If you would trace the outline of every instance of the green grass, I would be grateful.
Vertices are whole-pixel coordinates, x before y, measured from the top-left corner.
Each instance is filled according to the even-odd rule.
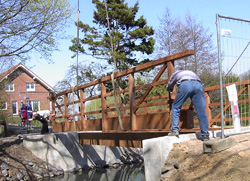
[[[15,124],[20,125],[21,123],[21,118],[18,116],[9,116],[11,117],[7,117],[5,120],[7,124]],[[36,120],[32,120],[31,122],[31,126],[42,126],[42,123],[40,121]],[[51,125],[50,121],[49,124],[50,125]]]

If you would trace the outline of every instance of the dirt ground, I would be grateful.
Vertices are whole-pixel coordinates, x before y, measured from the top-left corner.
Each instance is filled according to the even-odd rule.
[[[22,139],[19,135],[21,135],[21,131],[24,131],[18,126],[10,126],[8,125],[7,131],[6,133],[7,137],[0,137],[0,170],[3,170],[3,163],[7,164],[9,168],[9,176],[13,176],[15,178],[17,174],[18,174],[22,173],[26,175],[23,179],[30,180],[37,180],[38,176],[37,175],[38,172],[43,174],[48,174],[48,169],[49,167],[47,163],[33,155],[31,151],[30,151],[24,147]],[[3,173],[4,172],[0,171],[0,181],[7,179],[3,177]],[[42,128],[38,127],[33,129],[33,132],[40,132],[41,129]],[[26,133],[27,135],[27,130]]]
[[[209,181],[213,180],[216,181],[250,181],[250,134],[242,134],[240,135],[229,136],[237,140],[237,145],[227,149],[216,153],[203,153],[203,142],[199,140],[190,140],[186,142],[175,144],[168,157],[165,165],[173,164],[171,165],[176,165],[176,169],[172,172],[168,178],[163,180],[169,180],[192,181],[190,180]]]
[[[245,181],[250,180],[250,134],[242,134],[240,135],[229,136],[237,140],[237,145],[223,151],[215,153],[203,153],[203,142],[197,139],[191,140],[181,143],[175,144],[168,157],[165,164],[177,164],[178,168],[174,170],[166,180],[175,181],[179,180],[182,181],[189,181],[193,180],[206,181],[216,180],[223,181]],[[12,137],[0,138],[0,166],[4,160],[4,162],[8,162],[10,173],[13,174],[20,171],[24,172],[32,178],[31,180],[36,180],[34,174],[34,168],[27,163],[31,162],[39,166],[46,173],[46,169],[43,167],[47,164],[35,156],[23,146],[22,140],[15,136],[10,136]],[[3,175],[0,171],[0,181]]]
[[[29,178],[29,180],[35,180],[36,178],[35,174],[34,165],[38,166],[42,172],[46,173],[47,171],[46,167],[47,163],[38,158],[23,146],[23,144],[22,140],[17,138],[17,136],[12,136],[14,137],[0,138],[0,166],[4,162],[8,164],[9,168],[9,175],[15,175],[21,172],[26,174]],[[0,178],[4,179],[3,178],[2,172],[0,172]]]

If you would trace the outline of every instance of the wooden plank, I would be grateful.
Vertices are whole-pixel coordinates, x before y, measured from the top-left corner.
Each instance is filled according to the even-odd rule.
[[[208,92],[203,93],[205,94],[204,97],[205,95],[205,100],[206,104],[205,109],[207,116],[207,118],[210,126],[210,119],[212,118],[211,114],[211,110],[209,106],[210,102],[210,98]]]
[[[57,107],[61,113],[61,114],[65,116],[65,114],[61,108],[61,104],[60,106],[59,104],[56,100],[55,102],[57,106],[54,107],[56,108]]]
[[[131,73],[133,73],[145,70],[149,68],[155,67],[155,66],[163,64],[167,62],[172,61],[186,57],[193,55],[194,55],[195,51],[190,49],[165,57],[161,58],[157,60],[152,61],[141,65],[139,65],[136,67],[128,69],[124,71],[120,72],[114,74],[114,78],[122,77]],[[74,88],[73,90],[71,89],[58,93],[56,96],[60,96],[70,92],[75,91],[79,89],[85,88],[96,85],[97,84],[103,83],[103,82],[111,80],[111,76],[110,75],[99,79]]]
[[[134,104],[135,106],[135,92],[134,88],[135,84],[134,75],[132,72],[130,75],[129,73],[129,94],[130,110],[130,116],[131,128],[129,129],[134,130],[138,129],[137,128],[136,119],[135,109]]]
[[[168,63],[167,61],[168,73],[168,82],[171,76],[175,71],[174,65],[174,61],[169,61]],[[175,98],[176,94],[176,91],[175,86],[172,92],[169,97],[170,97],[170,105],[171,103]],[[170,106],[171,108],[171,105]]]
[[[247,88],[247,87],[243,87],[237,94],[238,98]],[[223,109],[223,113],[224,112],[230,107],[230,102],[228,102]],[[214,119],[219,119],[221,117],[221,113],[220,113],[216,115]]]
[[[169,102],[169,100],[164,100],[166,101],[161,101],[149,103],[144,103],[136,107],[140,108],[149,107],[156,106],[167,105]]]
[[[249,85],[250,83],[250,81],[249,80],[245,80],[245,81],[236,82],[225,84],[224,83],[222,87],[224,88],[230,85],[235,84],[236,86],[245,85]],[[220,89],[220,85],[215,85],[217,86],[206,87],[205,86],[204,91],[209,92],[210,91],[219,90]]]
[[[138,103],[139,106],[143,101],[144,103],[145,98],[147,97],[151,90],[152,90],[153,86],[152,84],[158,81],[166,69],[167,67],[167,63],[165,63],[162,67],[158,73],[155,77],[150,86],[144,94],[140,99]],[[134,111],[134,113],[139,109],[137,108],[135,108]]]
[[[65,117],[64,115],[65,122],[65,126],[64,131],[69,131],[70,127],[68,119],[69,112],[68,111],[68,94],[64,94],[64,103],[65,107],[64,105],[65,111]]]
[[[106,92],[106,88],[104,83],[101,83],[101,94],[102,110],[102,130],[103,132],[107,132],[108,130],[108,124],[107,120],[108,116],[106,111],[105,110],[107,109],[106,102],[106,96],[105,98]]]
[[[85,94],[84,93],[84,89],[80,89],[80,95],[81,109],[81,117],[80,115],[81,119],[81,130],[82,130],[86,131],[87,129],[87,127],[84,112],[85,114],[85,105],[84,98]]]

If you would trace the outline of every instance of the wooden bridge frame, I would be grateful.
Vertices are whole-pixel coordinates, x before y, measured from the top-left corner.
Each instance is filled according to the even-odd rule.
[[[56,108],[61,112],[52,121],[53,132],[61,132],[78,131],[80,136],[80,144],[96,144],[114,146],[119,146],[142,147],[142,140],[155,137],[167,135],[170,130],[171,120],[170,121],[171,105],[175,97],[176,92],[175,88],[172,94],[150,97],[148,95],[154,86],[167,84],[169,80],[159,80],[166,69],[169,77],[175,72],[174,63],[175,61],[186,57],[194,55],[194,50],[186,50],[154,61],[149,62],[127,70],[114,74],[114,79],[121,77],[128,76],[129,85],[126,89],[117,91],[117,94],[128,93],[129,95],[129,100],[127,106],[120,106],[120,111],[129,110],[129,115],[122,114],[122,120],[125,131],[121,130],[119,125],[117,116],[111,116],[111,112],[117,112],[114,105],[108,105],[106,100],[108,96],[113,96],[115,93],[106,91],[105,83],[111,81],[111,76],[107,76],[102,78],[74,88],[53,95],[49,98],[52,102],[52,113],[55,113]],[[189,106],[183,107],[182,108],[180,119],[180,128],[182,133],[195,132],[200,132],[199,128],[194,128],[194,124],[199,122],[197,120],[193,120],[193,111],[189,109]],[[162,66],[152,82],[148,84],[137,86],[135,86],[135,81],[134,74],[162,64]],[[211,107],[216,106],[220,106],[220,103],[211,103],[210,100],[209,93],[216,90],[219,90],[219,85],[217,86],[209,87],[205,88],[206,108],[206,112],[208,117],[210,130],[216,128],[212,128],[212,125],[221,121],[219,113],[212,119]],[[85,112],[85,102],[101,98],[101,109],[95,111]],[[100,85],[102,94],[85,98],[85,88]],[[73,114],[69,114],[69,105],[81,104],[79,113]],[[76,91],[80,91],[80,100],[74,101],[69,101],[69,95]],[[244,85],[244,86],[238,95],[247,90],[249,95],[249,81],[236,83],[237,86]],[[102,119],[86,119],[84,116],[97,113],[102,113]],[[149,111],[147,108],[161,105],[168,105],[166,109],[159,109],[154,111]],[[146,90],[139,100],[135,99],[135,95],[136,91],[141,89]],[[80,121],[73,121],[69,119],[75,116],[80,116]],[[229,108],[230,103],[226,101],[224,111],[225,111]],[[64,103],[60,104],[58,101],[58,97],[63,97]],[[56,118],[63,118],[65,122],[55,122]],[[249,102],[250,99],[246,100],[240,100],[239,102]],[[145,110],[142,112],[137,110],[141,108]],[[233,121],[229,118],[224,121]],[[243,118],[242,120],[246,119],[250,120],[249,116],[248,118]],[[224,87],[228,85],[223,85]]]

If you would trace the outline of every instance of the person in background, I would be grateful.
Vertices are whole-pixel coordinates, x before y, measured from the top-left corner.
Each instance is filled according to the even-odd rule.
[[[31,130],[31,123],[33,115],[31,103],[31,101],[28,101],[25,106],[25,110],[27,111],[27,122],[28,126],[27,124],[29,130],[30,128]]]
[[[171,132],[167,135],[170,136],[179,136],[179,120],[181,108],[183,103],[189,98],[191,99],[192,103],[195,107],[197,114],[201,131],[202,141],[206,141],[209,140],[208,123],[207,114],[206,116],[205,107],[205,103],[204,88],[199,77],[193,72],[189,70],[181,70],[174,72],[170,78],[170,79],[167,86],[167,91],[172,92],[175,84],[177,84],[178,88],[178,91],[172,105],[171,116]]]
[[[36,111],[38,112],[35,112],[33,117],[35,117],[33,118],[41,122],[42,124],[41,134],[44,134],[49,133],[48,122],[49,120],[50,122],[51,117],[55,116],[55,114],[51,114],[50,112]]]
[[[21,127],[25,128],[25,124],[26,114],[25,105],[21,100],[21,106],[19,116],[20,114],[21,122]]]

